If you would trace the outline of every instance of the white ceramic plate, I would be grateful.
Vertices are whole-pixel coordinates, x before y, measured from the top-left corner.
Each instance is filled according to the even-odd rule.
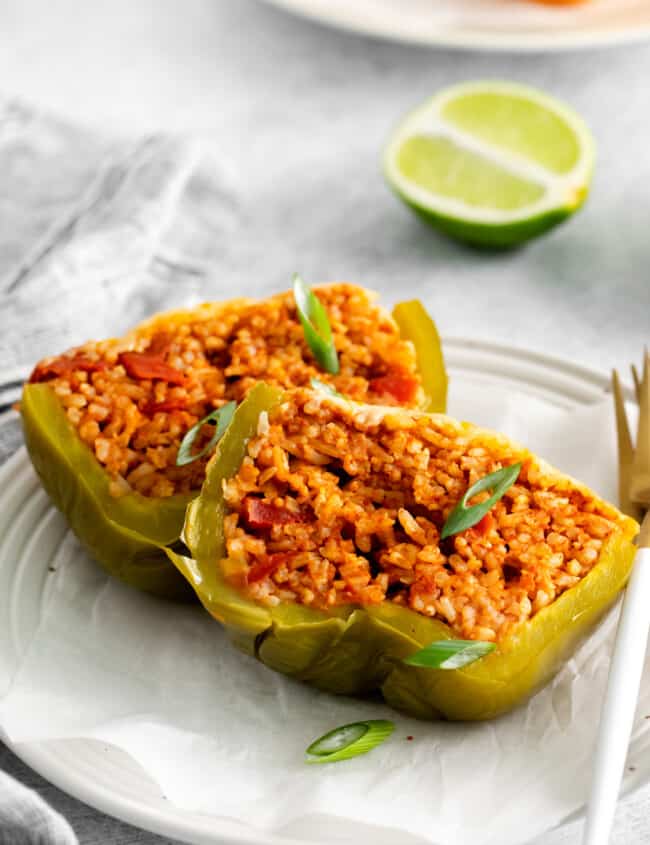
[[[580,6],[558,7],[539,5],[526,0],[374,0],[265,0],[272,4],[301,15],[345,29],[401,41],[440,46],[516,51],[557,50],[612,45],[650,38],[650,3],[646,0],[592,0]]]
[[[397,835],[404,845],[417,845],[421,840],[388,830],[319,819],[304,820],[286,827],[282,836],[265,833],[225,818],[187,812],[177,808],[164,799],[158,787],[127,754],[100,742],[85,740],[69,740],[12,745],[14,752],[48,780],[91,806],[148,830],[191,843],[237,843],[249,845],[291,845],[312,843],[372,841],[375,845],[394,845]],[[8,687],[14,667],[24,653],[35,630],[48,595],[48,569],[66,533],[65,523],[49,502],[34,473],[23,448],[0,471],[0,700]],[[454,397],[471,396],[472,389],[489,387],[502,395],[512,390],[533,396],[551,405],[569,409],[601,399],[608,383],[606,376],[555,358],[502,346],[450,338],[444,345],[452,386],[450,401],[453,409]],[[625,788],[628,792],[650,780],[650,759],[640,760],[635,772],[626,778]]]

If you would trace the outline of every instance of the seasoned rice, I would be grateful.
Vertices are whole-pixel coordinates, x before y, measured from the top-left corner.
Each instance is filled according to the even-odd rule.
[[[324,608],[345,604],[374,605],[387,599],[449,624],[460,637],[497,641],[579,582],[595,566],[604,543],[622,528],[625,519],[617,510],[505,438],[443,416],[362,406],[302,389],[288,392],[279,406],[262,419],[237,475],[223,484],[229,512],[225,520],[227,558],[220,563],[228,580],[256,601],[270,606],[286,601]],[[478,525],[441,542],[440,534],[443,522],[471,484],[487,474],[522,460],[520,477]]]
[[[284,293],[262,301],[238,300],[220,305],[208,304],[182,314],[159,315],[122,338],[89,343],[38,364],[30,380],[48,382],[59,398],[70,421],[111,477],[110,490],[116,497],[134,490],[149,497],[163,497],[198,489],[204,476],[206,458],[180,468],[174,465],[182,436],[200,419],[229,400],[240,401],[259,379],[284,388],[307,385],[313,376],[332,385],[340,392],[359,401],[418,406],[424,398],[412,344],[400,339],[398,327],[387,312],[372,302],[373,295],[363,288],[343,283],[317,287],[315,291],[328,314],[340,363],[340,373],[334,377],[319,369],[306,343],[291,293]],[[396,378],[406,390],[397,399],[389,393]],[[208,425],[195,445],[199,448],[213,432]]]

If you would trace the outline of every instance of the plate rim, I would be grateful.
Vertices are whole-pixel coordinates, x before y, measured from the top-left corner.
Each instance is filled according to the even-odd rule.
[[[71,767],[57,756],[55,746],[64,740],[37,742],[12,742],[0,727],[0,738],[16,756],[44,778],[74,798],[108,815],[147,831],[197,845],[213,845],[217,843],[243,845],[315,845],[315,841],[291,838],[265,830],[252,828],[221,833],[214,828],[219,819],[236,826],[238,820],[188,811],[175,807],[161,795],[156,803],[146,803],[110,790],[98,781],[86,779],[80,769]],[[574,379],[577,384],[588,385],[596,395],[600,392],[605,398],[609,385],[609,377],[604,370],[540,351],[505,343],[458,336],[442,336],[443,349],[461,354],[465,352],[480,356],[487,355],[499,359],[516,359],[537,369]],[[621,797],[629,797],[647,781],[639,775],[629,778],[621,793]],[[19,455],[24,452],[24,445],[7,460],[0,471],[20,460]],[[561,821],[556,828],[582,817],[582,812],[578,810]],[[108,746],[103,740],[77,738],[74,742],[97,742]],[[631,386],[625,385],[626,398],[632,399],[633,394]],[[206,822],[198,828],[197,822],[203,815]],[[131,758],[134,767],[141,768],[135,759]],[[590,401],[584,399],[577,402],[584,404]],[[145,772],[145,776],[154,784],[153,780]],[[319,845],[326,845],[325,839]]]
[[[642,42],[650,38],[650,24],[637,27],[628,26],[613,30],[592,30],[536,34],[529,31],[498,32],[485,32],[468,28],[456,29],[442,29],[436,33],[414,32],[390,32],[371,23],[365,24],[336,10],[328,12],[311,8],[307,0],[259,0],[269,5],[316,23],[349,32],[407,44],[459,50],[476,50],[490,52],[533,53],[620,47]]]

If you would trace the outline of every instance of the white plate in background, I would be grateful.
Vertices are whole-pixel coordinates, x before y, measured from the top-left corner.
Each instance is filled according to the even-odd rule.
[[[536,3],[531,0],[398,0],[265,0],[271,4],[301,15],[341,28],[400,41],[429,45],[475,49],[526,51],[545,51],[616,45],[650,38],[650,2],[646,0],[590,0],[578,6],[553,6]]]

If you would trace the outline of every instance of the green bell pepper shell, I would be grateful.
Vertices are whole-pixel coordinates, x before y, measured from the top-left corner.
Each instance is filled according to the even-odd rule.
[[[132,492],[118,499],[110,495],[108,476],[90,449],[80,438],[50,386],[44,382],[25,385],[21,402],[21,413],[27,449],[38,475],[57,508],[63,512],[74,532],[93,557],[113,575],[133,586],[162,597],[179,600],[195,600],[194,594],[187,582],[170,563],[162,547],[172,545],[179,539],[183,526],[186,507],[194,494],[178,495],[167,498],[148,498]],[[426,409],[440,404],[441,384],[447,385],[438,335],[433,322],[419,303],[414,301],[396,306],[396,317],[403,338],[412,340],[422,375]],[[171,323],[183,324],[200,310],[209,315],[217,314],[223,304],[207,303],[192,311],[177,311],[155,316],[134,330],[165,328]],[[428,355],[433,355],[437,364],[432,368]]]
[[[271,410],[281,399],[281,391],[259,383],[240,406],[209,465],[201,494],[189,505],[183,534],[192,558],[168,551],[171,560],[193,587],[208,612],[224,625],[234,643],[243,651],[258,658],[270,668],[334,694],[361,694],[379,690],[389,705],[422,719],[485,720],[509,711],[548,681],[616,598],[628,579],[634,553],[633,539],[639,526],[632,520],[625,520],[622,531],[605,543],[598,562],[584,579],[501,641],[495,651],[476,662],[456,670],[429,669],[407,665],[401,660],[433,641],[457,636],[447,624],[388,601],[374,607],[341,606],[327,611],[287,602],[271,608],[255,603],[225,581],[219,564],[225,553],[223,519],[226,511],[222,482],[234,476],[241,464],[249,438],[255,434],[260,413]]]
[[[415,348],[418,367],[427,399],[422,409],[432,413],[446,413],[448,381],[440,338],[435,324],[421,303],[417,299],[397,304],[393,310],[392,315],[400,330],[401,335],[412,342]]]
[[[109,491],[109,477],[86,444],[80,439],[53,390],[47,383],[25,384],[21,401],[21,414],[26,445],[33,464],[45,489],[84,546],[110,573],[133,586],[166,598],[190,601],[193,597],[187,583],[170,564],[162,547],[175,543],[179,536],[190,495],[181,495],[153,501],[137,493],[130,493],[120,498],[113,497]]]

